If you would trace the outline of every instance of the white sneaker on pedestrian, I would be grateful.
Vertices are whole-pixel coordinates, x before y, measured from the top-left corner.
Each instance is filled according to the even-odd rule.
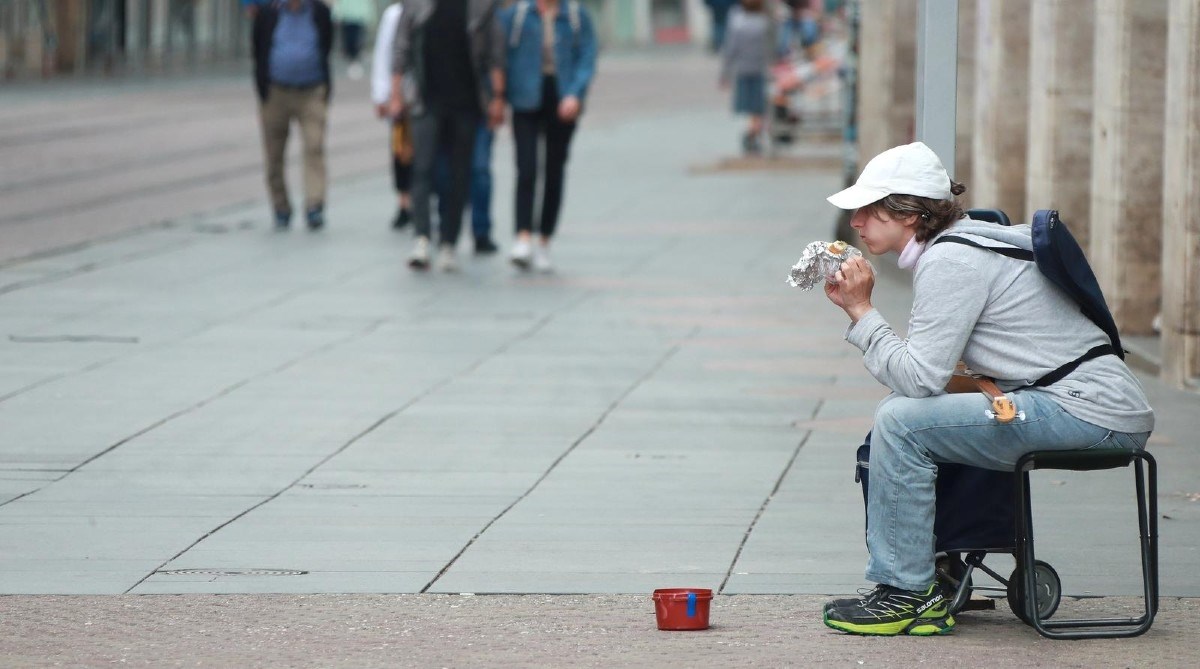
[[[417,239],[408,260],[409,267],[415,270],[424,270],[428,268],[430,259],[430,241],[428,237],[420,236]]]
[[[554,268],[549,255],[548,247],[542,244],[534,245],[532,265],[535,270],[542,273],[548,273],[552,272]]]
[[[459,267],[456,257],[454,247],[448,244],[444,244],[440,246],[438,256],[438,268],[444,272],[454,272],[458,271]]]
[[[529,269],[533,254],[533,246],[529,240],[522,239],[518,238],[514,244],[511,251],[511,261],[514,265],[523,270]]]
[[[363,65],[357,61],[350,63],[347,69],[347,75],[352,80],[359,80],[363,78],[365,74],[365,71]]]

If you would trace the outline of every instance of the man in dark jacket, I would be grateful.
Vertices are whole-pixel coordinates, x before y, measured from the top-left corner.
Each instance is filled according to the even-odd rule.
[[[406,0],[396,36],[390,106],[391,116],[409,113],[413,129],[414,154],[412,196],[417,239],[408,264],[419,271],[429,267],[431,227],[430,197],[432,192],[434,167],[438,153],[443,150],[449,158],[451,176],[441,223],[438,265],[444,272],[458,269],[454,251],[467,198],[478,125],[485,116],[492,129],[502,123],[504,115],[504,38],[495,19],[501,0]]]
[[[292,210],[285,181],[284,158],[291,123],[294,118],[299,123],[304,150],[304,183],[306,223],[311,230],[320,229],[324,224],[326,173],[324,149],[328,106],[332,82],[330,75],[329,58],[332,45],[332,22],[329,7],[319,0],[277,0],[261,7],[255,16],[252,33],[252,42],[266,169],[266,179],[277,229],[286,229],[290,224]]]

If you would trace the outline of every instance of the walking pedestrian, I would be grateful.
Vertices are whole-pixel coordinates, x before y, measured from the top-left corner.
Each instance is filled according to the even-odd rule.
[[[390,111],[394,117],[409,110],[414,138],[413,213],[418,236],[408,264],[417,271],[428,268],[430,260],[431,213],[430,208],[434,168],[440,147],[446,147],[450,157],[451,179],[444,216],[440,220],[438,267],[446,272],[458,269],[455,251],[467,197],[478,125],[485,118],[492,129],[503,122],[505,85],[503,42],[495,19],[501,0],[406,0],[397,34],[392,67],[393,84]]]
[[[767,13],[764,0],[741,0],[741,4],[730,11],[729,24],[722,55],[720,87],[728,89],[732,82],[733,92],[732,102],[735,113],[749,115],[749,124],[742,140],[743,153],[755,155],[761,152],[761,135],[763,131],[767,100],[767,75],[776,46],[771,18]]]
[[[332,7],[333,15],[339,25],[342,53],[348,62],[347,74],[350,79],[357,80],[363,78],[364,70],[360,57],[368,25],[373,20],[376,10],[374,0],[333,0]]]
[[[303,146],[305,209],[306,223],[311,230],[323,228],[326,187],[325,141],[328,105],[332,88],[329,65],[329,56],[332,44],[332,22],[329,8],[318,0],[281,0],[260,7],[255,16],[252,31],[254,67],[265,158],[266,179],[277,229],[289,228],[292,211],[285,181],[284,158],[291,124],[294,119],[299,124]]]
[[[595,70],[597,43],[590,13],[576,0],[520,0],[501,13],[501,26],[507,42],[507,62],[508,100],[513,109],[513,127],[517,173],[515,212],[516,237],[510,259],[519,269],[553,270],[548,245],[556,231],[564,190],[565,168],[571,143]],[[535,192],[539,174],[538,157],[539,141],[546,146],[537,244],[533,242]]]
[[[376,38],[372,63],[371,86],[371,97],[378,117],[390,120],[390,136],[389,147],[394,187],[398,197],[398,206],[391,223],[392,228],[398,230],[407,226],[411,220],[411,195],[413,151],[411,125],[406,115],[391,118],[389,110],[392,83],[391,62],[395,39],[403,9],[403,2],[397,1],[388,6],[381,17]]]

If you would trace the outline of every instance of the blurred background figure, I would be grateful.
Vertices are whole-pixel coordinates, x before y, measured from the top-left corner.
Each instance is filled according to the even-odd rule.
[[[822,37],[822,28],[819,9],[813,7],[819,0],[784,0],[785,14],[779,33],[780,42],[779,49],[781,55],[802,56],[810,61],[818,55],[818,45]]]
[[[275,227],[282,230],[289,227],[292,211],[285,179],[284,160],[291,122],[296,119],[300,127],[303,146],[305,207],[306,223],[311,230],[323,228],[326,184],[325,143],[328,104],[332,88],[328,58],[332,47],[332,20],[329,8],[319,0],[281,0],[260,7],[255,16],[252,32],[253,55],[266,167],[266,180],[274,214]]]
[[[740,5],[731,10],[722,53],[720,81],[721,88],[733,87],[732,104],[735,113],[749,116],[748,127],[742,138],[742,151],[748,155],[759,155],[762,150],[761,138],[767,101],[767,77],[777,47],[772,20],[766,9],[765,0],[741,0]]]
[[[398,198],[398,206],[391,223],[392,229],[401,230],[411,222],[411,192],[413,151],[411,127],[406,114],[399,117],[391,117],[388,106],[391,95],[391,62],[395,38],[403,8],[402,2],[397,1],[386,7],[380,21],[373,53],[371,80],[371,99],[378,117],[390,121],[389,147],[394,185]]]
[[[490,210],[492,195],[491,159],[495,132],[488,119],[484,119],[479,123],[474,143],[471,163],[468,204],[471,212],[471,228],[474,241],[474,251],[476,255],[490,255],[499,250],[491,236],[492,223]],[[434,191],[438,201],[438,211],[440,218],[449,215],[447,208],[451,183],[450,154],[444,147],[438,156],[434,174]]]
[[[715,53],[719,53],[723,47],[729,13],[739,0],[705,0],[705,4],[709,7],[711,15],[711,37],[710,48]]]
[[[414,145],[413,214],[418,236],[408,262],[413,270],[427,270],[430,261],[431,207],[437,154],[444,149],[449,153],[451,181],[440,226],[438,265],[442,271],[457,271],[455,251],[467,196],[478,125],[485,116],[492,128],[503,122],[504,110],[502,96],[505,90],[503,40],[495,23],[500,0],[405,0],[396,37],[392,70],[393,79],[389,112],[396,117],[407,110],[411,118]]]
[[[260,7],[269,4],[271,0],[240,0],[241,5],[247,17],[253,19],[257,13]]]
[[[341,51],[348,62],[347,71],[348,77],[353,80],[361,79],[364,74],[364,68],[361,62],[361,54],[368,27],[376,15],[376,0],[332,0],[333,17],[338,22]]]
[[[549,272],[554,269],[549,254],[550,241],[555,232],[562,201],[569,148],[595,69],[597,41],[590,13],[576,0],[521,0],[501,13],[501,27],[507,41],[507,64],[508,100],[513,109],[513,129],[517,170],[515,206],[517,236],[511,252],[511,261],[519,268]],[[535,194],[539,173],[539,143],[544,143],[545,158],[537,244],[533,243]]]

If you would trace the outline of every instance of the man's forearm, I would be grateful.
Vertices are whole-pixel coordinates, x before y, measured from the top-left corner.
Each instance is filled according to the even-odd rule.
[[[402,99],[402,87],[403,75],[399,73],[393,73],[391,76],[391,99]]]

